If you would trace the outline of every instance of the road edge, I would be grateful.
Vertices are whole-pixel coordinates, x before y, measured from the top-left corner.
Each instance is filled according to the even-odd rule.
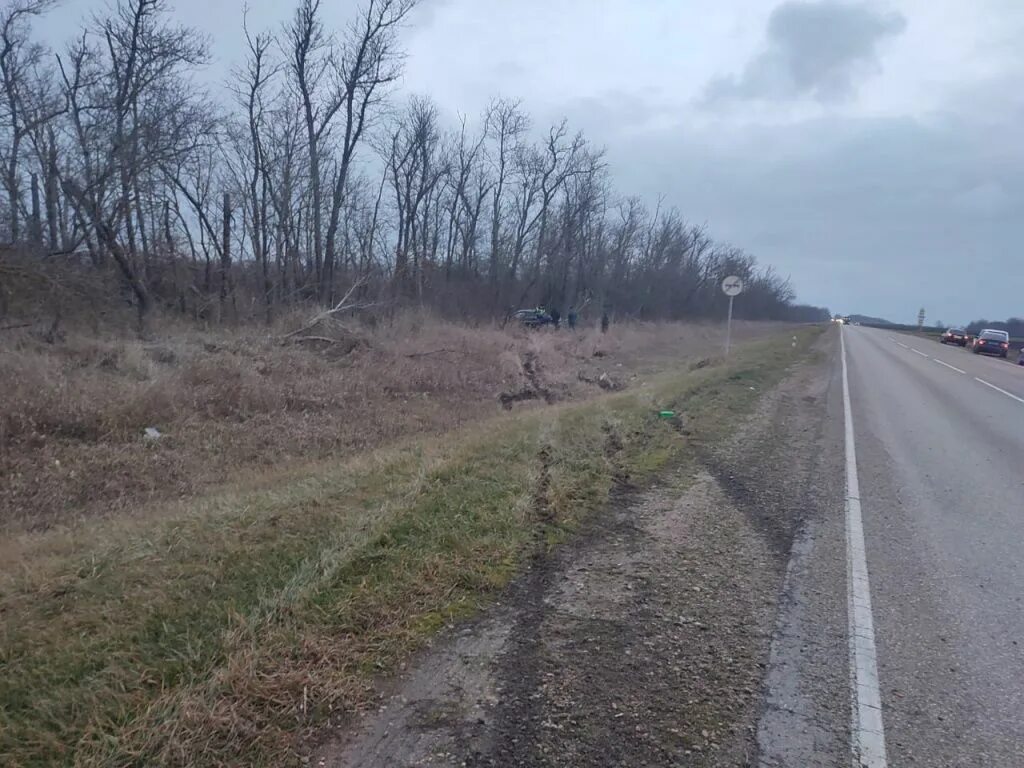
[[[855,764],[865,768],[886,768],[887,762],[872,611],[857,467],[855,437],[851,404],[844,329],[840,329],[845,446],[846,490],[845,507],[851,695],[852,703],[851,743]]]

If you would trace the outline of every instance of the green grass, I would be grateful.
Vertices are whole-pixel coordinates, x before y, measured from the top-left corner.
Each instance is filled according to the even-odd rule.
[[[667,372],[628,392],[505,416],[438,440],[414,442],[354,460],[310,466],[187,506],[4,542],[0,554],[6,565],[0,581],[0,763],[18,766],[281,765],[295,762],[296,738],[369,703],[373,675],[391,670],[442,626],[476,612],[515,575],[531,552],[559,543],[606,502],[616,478],[643,485],[667,465],[694,459],[694,443],[725,437],[762,393],[782,378],[789,366],[805,356],[817,329],[807,329],[794,350],[787,335],[742,347],[729,364]],[[664,407],[685,414],[687,435],[656,415]]]

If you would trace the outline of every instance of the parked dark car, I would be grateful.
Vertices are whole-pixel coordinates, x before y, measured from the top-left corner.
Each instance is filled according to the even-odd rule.
[[[1007,358],[1009,350],[1009,334],[1005,331],[990,329],[984,329],[979,333],[972,346],[972,351],[976,354],[992,354]]]
[[[522,309],[515,312],[513,316],[516,320],[526,327],[533,328],[542,327],[546,325],[553,324],[553,319],[546,311],[539,309]]]
[[[964,330],[956,328],[948,328],[940,337],[940,342],[943,344],[955,344],[964,347],[967,345],[968,335]]]

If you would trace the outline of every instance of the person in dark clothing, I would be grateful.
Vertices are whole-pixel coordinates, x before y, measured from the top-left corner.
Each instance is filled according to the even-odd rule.
[[[607,333],[609,328],[610,322],[609,314],[607,309],[605,309],[602,314],[601,321],[601,333]]]
[[[555,328],[559,328],[560,324],[560,314],[557,308],[552,308],[549,313],[553,324]]]
[[[569,309],[567,317],[569,329],[574,330],[576,329],[577,321],[577,314],[575,308],[571,306]]]

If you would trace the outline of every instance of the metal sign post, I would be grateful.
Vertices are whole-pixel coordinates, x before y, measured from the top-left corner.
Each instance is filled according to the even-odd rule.
[[[733,311],[733,306],[734,298],[743,291],[743,281],[737,276],[729,276],[724,279],[721,285],[722,290],[729,298],[727,325],[727,331],[725,347],[725,356],[728,357],[731,345],[731,326]]]

